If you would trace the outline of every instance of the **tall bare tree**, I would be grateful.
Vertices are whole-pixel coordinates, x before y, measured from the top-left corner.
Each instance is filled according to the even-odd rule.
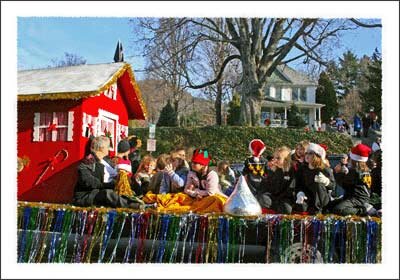
[[[382,27],[379,23],[349,19],[285,18],[225,18],[221,19],[211,18],[182,18],[175,21],[174,26],[169,26],[170,31],[157,34],[163,37],[162,41],[166,41],[168,37],[173,35],[172,29],[185,31],[188,36],[188,40],[177,53],[186,54],[185,58],[192,58],[196,50],[204,41],[223,42],[228,44],[234,48],[236,52],[227,54],[215,78],[204,82],[199,81],[198,77],[193,75],[196,66],[191,64],[190,59],[185,61],[186,65],[180,64],[182,73],[188,86],[193,89],[200,89],[216,83],[220,80],[226,67],[231,61],[238,59],[241,63],[242,70],[241,99],[241,125],[257,126],[260,122],[261,106],[267,81],[278,65],[288,63],[300,59],[305,63],[313,60],[325,66],[324,47],[328,44],[337,41],[342,31],[364,27]],[[222,30],[217,20],[223,20],[223,26],[227,25],[227,30]],[[185,48],[186,52],[181,50]]]
[[[233,91],[240,84],[241,68],[238,60],[237,62],[228,64],[221,77],[216,83],[208,86],[203,89],[203,92],[206,97],[214,102],[214,107],[217,125],[223,125],[223,103],[231,99]],[[235,52],[232,46],[225,42],[221,41],[217,42],[211,41],[207,41],[207,43],[202,44],[201,51],[202,62],[204,65],[200,71],[193,69],[193,72],[207,80],[211,79],[217,75],[221,68],[226,56]],[[217,23],[221,30],[226,30],[226,26],[223,26],[222,20],[218,18]]]
[[[180,24],[180,19],[174,18],[161,18],[159,19],[142,19],[137,21],[140,28],[144,29],[145,33],[142,39],[144,42],[144,55],[147,59],[146,70],[148,74],[148,79],[153,79],[162,81],[165,85],[173,91],[172,98],[173,107],[178,114],[180,110],[179,105],[185,91],[188,87],[183,75],[183,69],[190,58],[190,49],[187,45],[191,35],[189,30],[185,26]],[[146,37],[150,32],[152,36]]]

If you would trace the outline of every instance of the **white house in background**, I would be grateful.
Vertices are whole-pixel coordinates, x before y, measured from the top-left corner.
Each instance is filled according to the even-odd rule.
[[[306,74],[297,71],[286,65],[279,65],[269,79],[265,93],[265,100],[262,102],[261,117],[262,126],[267,118],[271,122],[270,126],[275,127],[279,126],[283,127],[287,127],[287,113],[292,104],[295,103],[299,109],[304,120],[309,127],[320,128],[321,124],[320,118],[321,114],[321,108],[326,105],[315,103],[317,83],[309,78]]]

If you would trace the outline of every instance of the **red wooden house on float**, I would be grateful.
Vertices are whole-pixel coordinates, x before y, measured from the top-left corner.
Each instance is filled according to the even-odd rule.
[[[128,119],[146,119],[146,109],[130,65],[122,62],[105,64],[85,65],[22,71],[18,71],[18,92],[17,119],[18,131],[17,142],[19,167],[18,178],[18,191],[17,196],[19,201],[37,201],[59,203],[68,203],[72,201],[74,187],[77,177],[77,166],[88,150],[88,142],[90,136],[108,135],[111,139],[112,145],[111,151],[115,152],[118,141],[123,137],[128,135]]]

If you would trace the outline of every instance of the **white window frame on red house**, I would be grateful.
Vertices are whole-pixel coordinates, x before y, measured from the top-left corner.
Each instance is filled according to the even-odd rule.
[[[121,124],[117,124],[117,143],[118,143],[122,140],[121,137],[121,133],[123,132],[125,133],[125,137],[128,137],[129,130],[128,126],[123,125]]]
[[[116,100],[117,98],[117,83],[115,83],[111,85],[110,86],[107,90],[104,91],[104,95],[109,98],[113,100]]]
[[[57,113],[63,113],[61,112],[35,112],[34,115],[33,139],[34,142],[49,142],[48,140],[44,139],[40,140],[40,129],[48,129],[51,124],[56,124],[56,129],[57,130],[52,130],[52,137],[51,142],[60,141],[73,141],[73,130],[74,112],[72,111],[68,111],[67,120],[67,125],[58,125],[57,120]],[[41,115],[47,113],[52,113],[53,115],[52,119],[52,123],[41,125],[40,126],[40,121]],[[67,139],[65,140],[57,140],[57,136],[58,132],[57,129],[59,129],[60,128],[67,128]]]
[[[82,118],[82,136],[88,138],[92,135],[92,136],[96,137],[97,135],[97,126],[98,124],[97,119],[98,118],[91,115],[84,112],[83,111]],[[92,133],[91,135],[90,127],[90,125],[92,129]]]
[[[102,120],[106,122],[108,122],[113,121],[115,134],[113,133],[112,142],[113,140],[113,147],[110,147],[111,152],[116,150],[117,140],[117,135],[118,131],[117,130],[117,126],[119,122],[119,115],[114,114],[102,109],[98,109],[98,116],[97,121],[98,119],[97,134],[99,136],[105,136],[105,134],[103,130],[102,132],[101,126],[101,122]]]

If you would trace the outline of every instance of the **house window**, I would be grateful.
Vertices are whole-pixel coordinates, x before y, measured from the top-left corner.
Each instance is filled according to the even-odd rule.
[[[292,93],[292,100],[294,101],[298,101],[299,99],[299,88],[293,88]]]
[[[34,113],[34,118],[33,141],[37,142],[54,141],[72,141],[73,123],[73,112],[41,112],[39,113]]]
[[[282,89],[283,88],[279,87],[277,88],[276,89],[276,93],[275,98],[279,100],[283,99],[282,98]]]
[[[100,135],[106,136],[110,138],[110,150],[114,151],[114,140],[115,130],[114,125],[115,121],[109,118],[105,117],[103,117],[100,121]]]
[[[265,93],[266,96],[269,97],[270,97],[270,87],[267,87]]]
[[[117,136],[116,138],[118,119],[119,121],[119,116],[101,109],[99,109],[98,120],[98,130],[97,135],[100,136],[100,135],[109,137],[110,139],[110,150],[115,152],[115,148],[117,144]]]
[[[305,102],[306,100],[307,102],[307,93],[306,88],[301,88],[300,96],[300,100]]]
[[[117,84],[115,83],[111,85],[108,89],[104,91],[104,95],[111,99],[116,100],[117,92]]]
[[[91,115],[84,112],[83,111],[82,122],[82,136],[85,137],[89,138],[91,136],[97,136],[97,123],[98,123],[97,119],[98,118]]]

